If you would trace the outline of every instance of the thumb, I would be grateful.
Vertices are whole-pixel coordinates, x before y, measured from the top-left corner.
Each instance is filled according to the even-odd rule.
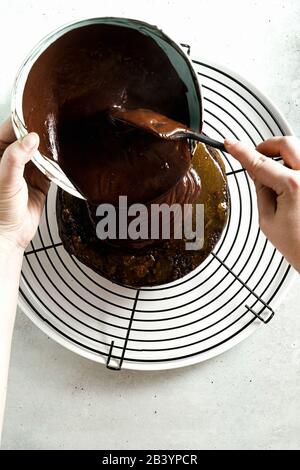
[[[290,177],[289,169],[267,157],[249,146],[241,142],[225,139],[225,147],[228,152],[240,162],[243,167],[247,170],[254,181],[256,181],[265,186],[272,189],[279,195],[286,191],[288,189],[289,175]]]
[[[28,133],[21,141],[17,141],[8,146],[3,155],[0,164],[0,186],[13,187],[19,184],[22,180],[25,165],[31,158],[38,147],[39,143],[39,136],[35,133]]]

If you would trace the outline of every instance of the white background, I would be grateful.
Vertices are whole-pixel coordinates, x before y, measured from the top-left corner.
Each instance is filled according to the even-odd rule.
[[[300,448],[300,282],[298,278],[277,310],[276,316],[268,326],[260,328],[250,339],[221,356],[200,365],[180,370],[153,373],[125,372],[116,373],[81,358],[62,348],[44,335],[19,311],[13,344],[6,417],[3,438],[3,449],[66,449],[70,448],[125,449],[138,449],[269,448]],[[283,112],[296,132],[300,137],[300,0],[226,0],[183,0],[179,1],[153,0],[113,0],[35,1],[1,0],[0,13],[0,120],[9,113],[9,94],[16,71],[24,57],[35,43],[54,28],[72,20],[95,16],[122,16],[140,19],[157,25],[174,39],[192,45],[192,57],[220,62],[243,75],[268,94]]]

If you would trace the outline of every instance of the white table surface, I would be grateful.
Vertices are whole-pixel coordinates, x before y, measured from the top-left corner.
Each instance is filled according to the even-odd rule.
[[[297,278],[279,307],[273,320],[240,345],[219,357],[199,365],[183,369],[157,373],[111,372],[62,348],[37,329],[22,312],[18,312],[13,343],[6,415],[2,445],[3,449],[164,449],[221,449],[300,448],[300,278]],[[192,44],[192,56],[219,62],[238,72],[266,92],[286,116],[296,133],[300,136],[300,28],[300,0],[226,0],[197,0],[193,1],[137,0],[75,0],[71,2],[58,0],[2,0],[0,8],[1,16],[0,39],[0,120],[9,112],[9,93],[16,70],[29,49],[43,36],[58,26],[74,19],[96,16],[125,16],[144,20],[157,25],[177,41]]]

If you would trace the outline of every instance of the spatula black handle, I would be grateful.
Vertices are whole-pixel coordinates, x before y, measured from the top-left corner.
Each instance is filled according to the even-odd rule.
[[[194,140],[201,142],[207,145],[218,149],[225,152],[226,150],[223,142],[218,141],[207,136],[203,134],[189,131],[185,134],[185,137]]]

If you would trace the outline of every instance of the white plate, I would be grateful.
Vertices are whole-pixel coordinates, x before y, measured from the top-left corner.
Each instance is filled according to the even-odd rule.
[[[265,324],[253,312],[267,320],[271,314],[269,307],[274,310],[294,274],[288,264],[266,239],[258,227],[255,191],[252,183],[236,161],[224,153],[232,206],[228,223],[221,239],[213,253],[199,268],[180,280],[170,284],[155,288],[136,289],[119,286],[94,273],[65,251],[58,236],[55,207],[56,187],[52,185],[38,233],[27,250],[22,271],[19,303],[22,309],[33,322],[50,337],[71,350],[94,361],[117,368],[121,365],[125,369],[152,370],[168,369],[190,365],[218,355],[243,340],[259,326]],[[233,136],[255,144],[273,135],[288,135],[293,131],[277,109],[261,92],[235,73],[220,66],[193,60],[202,88],[204,99],[204,131],[212,137],[219,138]]]

